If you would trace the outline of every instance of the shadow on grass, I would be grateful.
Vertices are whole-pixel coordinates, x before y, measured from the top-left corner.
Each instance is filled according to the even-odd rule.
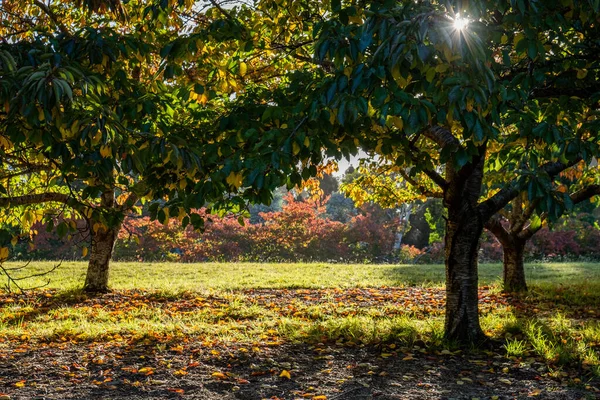
[[[577,287],[553,288],[542,288],[534,286],[530,292],[508,297],[516,321],[505,326],[505,332],[512,336],[507,341],[505,347],[508,355],[523,358],[532,353],[545,361],[549,368],[567,368],[578,371],[581,376],[590,376],[600,377],[600,325],[596,311],[600,302],[600,292],[584,294],[578,292]],[[587,337],[584,331],[588,332]]]

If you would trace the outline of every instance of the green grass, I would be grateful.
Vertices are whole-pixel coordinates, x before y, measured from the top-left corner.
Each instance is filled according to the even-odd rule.
[[[95,298],[86,296],[78,291],[84,279],[86,264],[79,262],[68,262],[48,276],[27,280],[27,285],[36,286],[50,278],[48,289],[31,292],[26,295],[0,295],[0,336],[16,343],[31,341],[151,341],[193,336],[204,341],[248,343],[249,348],[258,342],[274,345],[283,341],[316,343],[327,342],[350,344],[397,343],[401,346],[425,346],[434,351],[450,346],[443,339],[444,310],[443,299],[444,267],[440,265],[258,264],[242,263],[173,264],[165,263],[112,263],[111,286],[116,292]],[[531,291],[526,295],[514,298],[502,296],[500,292],[501,265],[485,264],[480,266],[480,285],[490,286],[486,293],[491,300],[481,302],[481,325],[488,335],[504,342],[504,355],[517,361],[535,357],[544,361],[552,368],[573,365],[600,376],[600,264],[531,264],[526,267]],[[23,274],[40,272],[51,267],[53,263],[41,262],[31,264]]]
[[[111,266],[111,287],[115,289],[128,289],[139,288],[175,292],[188,290],[221,289],[229,290],[249,288],[332,288],[396,286],[424,286],[428,287],[443,286],[445,277],[444,265],[384,265],[305,263],[291,264],[259,263],[210,263],[194,264],[115,262]],[[527,278],[530,284],[553,286],[586,284],[590,282],[600,282],[600,264],[586,263],[568,263],[540,264],[526,265]],[[63,262],[59,268],[48,276],[35,278],[27,281],[27,285],[37,286],[50,279],[48,287],[63,290],[71,290],[81,287],[85,276],[86,262]],[[479,280],[481,285],[496,285],[500,283],[501,264],[481,264],[479,270]],[[34,262],[23,273],[39,273],[52,267],[54,262]],[[19,266],[19,263],[5,263],[9,267]]]

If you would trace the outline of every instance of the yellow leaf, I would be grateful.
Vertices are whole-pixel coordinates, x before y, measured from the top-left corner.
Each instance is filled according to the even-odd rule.
[[[237,188],[241,187],[243,179],[243,176],[241,172],[235,173],[237,172],[231,172],[229,176],[226,178],[226,182],[237,189]]]
[[[440,64],[435,67],[435,71],[441,73],[442,73],[448,70],[450,66],[446,63],[441,63],[443,64]]]
[[[213,372],[211,376],[218,379],[227,379],[227,376],[224,374],[220,372]]]
[[[304,145],[305,147],[309,147],[310,143],[310,141],[309,137],[305,137],[304,141]]]
[[[579,69],[577,73],[577,78],[579,79],[583,79],[587,76],[588,70],[586,69]]]
[[[289,379],[291,379],[291,375],[289,371],[285,370],[283,370],[279,376],[279,377]]]
[[[8,149],[12,147],[12,145],[11,141],[7,138],[3,136],[0,135],[0,147],[7,149]]]
[[[13,236],[15,237],[12,237],[11,241],[11,245],[15,246],[18,242],[18,238],[19,240],[18,236]]]
[[[293,141],[292,148],[293,155],[297,155],[300,151],[301,150],[299,144]]]
[[[243,62],[241,62],[239,68],[240,75],[243,77],[246,75],[247,71],[247,64]]]
[[[401,117],[393,116],[392,115],[389,119],[393,126],[397,128],[398,130],[402,130],[403,128],[403,121]]]
[[[426,76],[426,80],[431,83],[433,80],[435,76],[435,72],[436,72],[434,68],[431,68],[427,71]]]
[[[328,398],[324,395],[320,395],[312,397],[312,400],[325,400]]]
[[[466,104],[466,110],[469,112],[473,111],[473,104],[474,100],[472,98],[468,98]]]
[[[88,247],[83,247],[82,250],[82,256],[85,257],[87,256],[88,252]]]
[[[526,38],[525,37],[522,33],[519,33],[515,35],[513,43],[514,47],[516,48],[518,43],[522,40]]]
[[[25,386],[25,382],[27,381],[20,381],[14,384],[14,385],[19,388],[21,388]]]
[[[40,121],[44,121],[45,119],[45,114],[43,109],[41,108],[39,108],[38,111],[38,120]]]
[[[154,373],[153,368],[149,367],[144,367],[140,369],[139,368],[138,373],[149,375]]]
[[[9,249],[6,247],[1,247],[0,250],[0,261],[2,261],[8,258],[9,253]]]
[[[103,158],[105,158],[109,157],[111,153],[111,149],[110,146],[106,145],[102,145],[100,149],[100,153]]]
[[[176,376],[183,376],[188,374],[188,372],[182,369],[175,371],[174,374]]]

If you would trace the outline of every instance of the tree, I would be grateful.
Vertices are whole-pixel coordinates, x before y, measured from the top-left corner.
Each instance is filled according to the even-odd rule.
[[[286,140],[280,132],[293,129],[280,122],[282,111],[269,106],[273,102],[291,109],[299,96],[280,88],[282,72],[313,61],[302,53],[307,34],[301,23],[319,18],[319,14],[305,16],[305,6],[281,7],[271,1],[225,9],[215,1],[201,2],[174,0],[140,6],[137,2],[107,0],[35,2],[3,2],[0,53],[1,80],[0,99],[5,109],[0,115],[0,196],[4,222],[20,226],[25,236],[35,222],[42,221],[65,236],[76,228],[73,218],[86,219],[91,238],[90,260],[85,286],[90,292],[107,290],[109,263],[116,235],[125,214],[138,211],[139,202],[151,201],[150,214],[165,224],[171,217],[202,230],[205,217],[193,211],[204,205],[212,213],[246,213],[247,203],[271,203],[273,190],[283,185],[290,187],[316,174],[316,166],[322,159],[320,147],[304,137],[299,141]],[[298,172],[301,148],[303,146],[302,177]],[[245,127],[244,132],[230,130],[231,126]],[[289,30],[284,20],[301,29]]]
[[[564,208],[566,196],[555,196],[547,183],[564,170],[582,161],[589,163],[598,150],[599,47],[598,6],[592,2],[468,2],[468,8],[445,3],[376,1],[364,10],[350,3],[332,2],[332,16],[318,25],[315,52],[318,61],[332,65],[332,70],[313,79],[309,118],[335,138],[340,155],[360,145],[385,156],[394,155],[395,164],[409,171],[408,178],[425,175],[439,187],[447,212],[445,243],[447,300],[445,334],[448,339],[472,343],[486,339],[479,325],[477,290],[477,252],[479,238],[486,223],[524,190],[534,199],[540,199],[540,208],[545,211]],[[487,180],[489,176],[502,174],[505,179]]]
[[[588,169],[582,162],[563,172],[554,182],[556,194],[560,196],[565,203],[565,208],[556,208],[554,216],[546,211],[537,212],[540,208],[541,199],[530,199],[527,192],[523,192],[512,201],[506,209],[502,210],[486,223],[486,227],[499,241],[503,250],[503,287],[505,292],[518,292],[527,290],[524,265],[524,258],[525,248],[529,240],[543,227],[559,218],[564,212],[573,210],[573,206],[600,194],[600,187],[597,183],[597,166]]]
[[[91,242],[88,270],[84,288],[89,291],[106,291],[108,282],[109,263],[118,231],[125,214],[136,211],[139,200],[144,197],[152,201],[162,194],[151,189],[152,183],[184,184],[172,178],[201,167],[199,153],[186,147],[190,122],[201,120],[211,113],[198,104],[191,104],[181,97],[177,86],[167,84],[169,71],[162,66],[162,45],[171,37],[180,20],[166,26],[164,15],[169,9],[121,4],[115,1],[90,1],[85,4],[95,11],[111,10],[116,13],[89,13],[76,2],[33,2],[3,2],[1,12],[5,23],[1,29],[5,39],[0,46],[1,86],[0,97],[5,109],[0,115],[1,161],[0,190],[4,221],[21,227],[26,235],[34,222],[43,221],[50,229],[54,228],[63,236],[76,229],[74,217],[87,220]]]
[[[527,291],[524,266],[524,254],[527,243],[540,229],[555,221],[567,212],[572,211],[574,206],[599,194],[600,187],[597,183],[598,179],[598,169],[595,163],[589,166],[582,162],[565,170],[552,181],[545,182],[552,186],[545,189],[559,203],[563,203],[564,207],[552,207],[553,215],[539,209],[541,198],[530,200],[528,191],[522,192],[502,210],[493,216],[485,225],[501,244],[504,253],[503,268],[503,287],[506,292]],[[341,187],[350,197],[357,199],[368,199],[377,203],[393,207],[408,203],[421,201],[424,196],[429,198],[438,196],[431,188],[433,184],[426,176],[411,179],[408,172],[394,165],[393,161],[378,157],[376,161],[362,162],[360,168],[362,178],[355,183],[347,183]],[[492,180],[498,180],[498,176],[493,175],[485,177]],[[487,184],[492,187],[495,183],[491,181]],[[570,194],[568,198],[564,197],[566,193]],[[507,179],[502,174],[501,179]]]

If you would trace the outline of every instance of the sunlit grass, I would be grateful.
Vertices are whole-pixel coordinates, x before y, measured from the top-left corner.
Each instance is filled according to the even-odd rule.
[[[441,287],[445,283],[444,265],[379,265],[357,264],[299,263],[294,264],[278,263],[203,263],[197,264],[115,262],[111,264],[110,286],[115,289],[130,289],[139,288],[175,293],[188,290],[218,289],[231,290],[249,288],[307,288],[405,286]],[[585,285],[600,282],[600,265],[589,263],[567,263],[545,264],[539,263],[526,265],[526,273],[529,283],[546,289],[559,290],[564,286],[583,285],[584,291],[573,291],[570,296],[585,292]],[[48,287],[65,290],[81,288],[85,278],[86,262],[63,262],[59,268],[49,275],[28,280],[25,285],[40,286],[50,279]],[[493,285],[499,287],[502,268],[500,264],[481,264],[479,268],[479,280],[481,285]],[[22,274],[39,273],[52,267],[55,263],[51,262],[33,262]],[[17,267],[20,263],[5,263],[9,267]],[[600,298],[600,291],[595,292]],[[589,292],[596,287],[591,286]]]

